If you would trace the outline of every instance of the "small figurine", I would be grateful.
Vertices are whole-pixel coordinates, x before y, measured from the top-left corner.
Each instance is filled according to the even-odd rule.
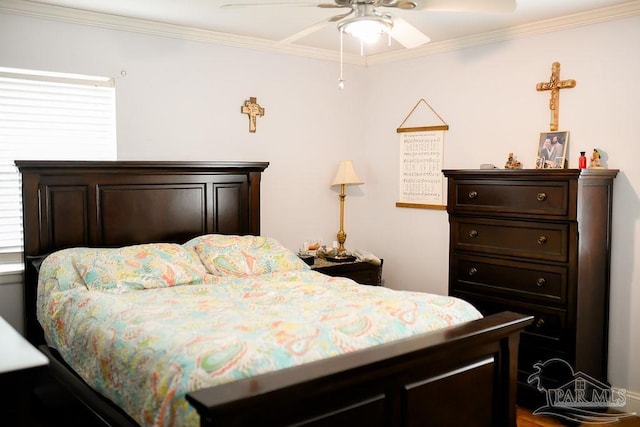
[[[602,168],[600,160],[600,154],[597,149],[594,148],[592,155],[591,155],[589,168]]]
[[[521,162],[515,160],[513,153],[509,153],[508,159],[505,165],[505,169],[521,169],[522,167]]]

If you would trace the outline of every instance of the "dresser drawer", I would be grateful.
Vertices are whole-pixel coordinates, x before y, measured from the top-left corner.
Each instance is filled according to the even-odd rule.
[[[455,217],[450,219],[451,231],[451,243],[454,250],[491,254],[508,255],[532,259],[568,262],[569,238],[570,224],[523,221],[515,221],[475,218]]]
[[[477,308],[484,316],[497,313],[503,311],[511,311],[527,315],[535,316],[532,324],[525,329],[521,336],[521,340],[522,344],[528,344],[538,346],[562,350],[567,346],[566,338],[567,334],[566,327],[566,310],[558,308],[553,308],[535,304],[529,304],[517,301],[513,301],[500,298],[496,298],[460,291],[452,291],[450,295],[466,300]]]
[[[485,257],[455,254],[451,258],[450,284],[458,290],[506,297],[512,299],[528,300],[556,304],[566,304],[568,268],[559,266],[521,262]]]
[[[536,372],[534,365],[539,363],[543,364],[551,359],[560,359],[564,360],[568,359],[568,353],[538,346],[533,346],[524,344],[519,347],[518,362],[518,369],[523,372],[532,373]],[[553,377],[553,369],[551,369],[545,373],[547,377]]]
[[[550,181],[542,183],[538,181],[500,180],[456,180],[454,187],[453,212],[458,213],[466,211],[501,213],[513,213],[559,216],[568,216],[570,203],[569,196],[569,181]]]
[[[561,388],[574,379],[574,370],[567,364],[573,357],[568,353],[553,350],[535,346],[531,346],[522,344],[519,348],[518,359],[518,381],[519,385],[518,394],[519,401],[523,396],[527,402],[534,404],[534,406],[541,406],[546,404],[545,392],[537,389],[538,384],[542,386],[546,389],[554,389]],[[529,384],[529,378],[533,380]],[[537,368],[535,364],[539,364]]]

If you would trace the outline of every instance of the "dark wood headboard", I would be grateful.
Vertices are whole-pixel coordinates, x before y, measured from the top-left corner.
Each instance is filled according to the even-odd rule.
[[[199,235],[212,233],[260,235],[260,186],[261,174],[268,166],[268,162],[198,162],[76,161],[15,161],[22,176],[22,188],[25,268],[25,325],[27,338],[38,345],[43,342],[42,331],[35,317],[37,273],[31,260],[60,249],[77,246],[94,247],[117,247],[131,244],[155,242],[172,242],[181,243]]]

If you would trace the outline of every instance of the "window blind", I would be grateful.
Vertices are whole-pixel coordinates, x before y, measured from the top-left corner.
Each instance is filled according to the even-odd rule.
[[[113,79],[98,77],[0,68],[0,262],[18,262],[23,247],[20,174],[14,164],[14,160],[116,160],[115,88]]]

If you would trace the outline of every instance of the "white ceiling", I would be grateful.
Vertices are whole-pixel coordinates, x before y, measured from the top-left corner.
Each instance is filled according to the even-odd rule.
[[[315,7],[313,1],[280,0],[48,0],[44,1],[0,0],[0,11],[78,21],[141,32],[164,33],[171,36],[205,39],[214,42],[295,53],[305,52],[309,55],[335,57],[340,48],[340,35],[335,23],[325,22],[332,16],[344,13],[349,9],[327,9]],[[453,45],[462,46],[562,28],[607,20],[625,16],[640,14],[640,0],[517,0],[516,11],[509,13],[440,12],[423,10],[401,10],[397,8],[381,9],[407,21],[431,38],[431,43],[410,51],[428,51]],[[365,61],[372,63],[378,58],[397,58],[414,54],[394,41],[388,46],[384,37],[374,45],[365,47]],[[355,62],[360,55],[360,44],[349,37],[345,37],[346,61]],[[280,5],[245,7],[221,7],[230,3],[271,3],[275,1]],[[309,35],[290,42],[285,39],[309,28],[316,28]],[[467,0],[475,5],[484,0]],[[420,0],[424,4],[434,0]],[[324,4],[333,0],[321,0]]]

